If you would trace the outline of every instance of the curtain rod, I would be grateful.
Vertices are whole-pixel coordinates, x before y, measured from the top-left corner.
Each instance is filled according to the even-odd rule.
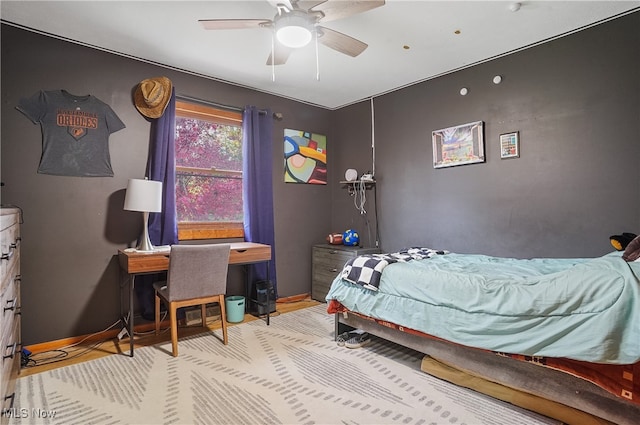
[[[179,94],[176,94],[176,98],[188,101],[204,104],[210,106],[216,107],[217,108],[224,109],[236,112],[243,112],[245,108],[242,108],[235,106],[226,105],[210,101]],[[266,112],[265,110],[260,112]]]
[[[206,100],[201,99],[179,94],[175,94],[177,99],[199,103],[210,106],[231,111],[238,112],[243,112],[244,108],[222,104]],[[283,116],[282,113],[274,112],[272,117],[277,120],[282,120]],[[259,114],[266,116],[267,110],[262,109],[258,110]]]

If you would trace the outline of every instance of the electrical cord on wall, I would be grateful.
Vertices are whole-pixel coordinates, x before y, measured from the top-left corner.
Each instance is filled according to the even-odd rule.
[[[360,213],[362,215],[366,214],[366,211],[364,207],[366,202],[366,183],[361,180],[353,185],[356,186],[354,194],[354,204],[356,208]]]
[[[23,359],[22,366],[27,367],[41,366],[75,358],[80,356],[90,351],[94,350],[107,341],[107,339],[95,343],[90,346],[79,349],[75,352],[71,353],[63,349],[50,350],[31,355]],[[41,359],[37,358],[48,353],[48,357]]]
[[[90,346],[77,349],[77,353],[70,354],[67,350],[78,346],[90,338],[105,332],[113,328],[120,323],[120,319],[113,323],[113,324],[101,331],[88,335],[78,342],[64,346],[58,349],[50,350],[37,353],[32,353],[27,360],[23,359],[23,366],[26,367],[39,366],[58,362],[64,360],[75,358],[85,353],[95,349],[111,338],[106,338],[96,342]],[[42,359],[39,359],[40,356],[46,356]]]
[[[369,217],[365,215],[365,222],[367,230],[369,244],[371,244],[372,239],[371,238],[371,229],[370,222],[368,218]]]
[[[380,237],[378,217],[378,211],[377,190],[375,185],[373,188],[374,201],[373,199],[374,206],[374,210],[373,213],[374,213],[376,229],[375,234],[375,247],[378,248],[380,247]]]
[[[61,347],[57,349],[49,350],[37,353],[32,353],[22,358],[22,367],[28,367],[41,366],[75,358],[96,349],[104,343],[114,338],[108,337],[98,341],[88,346],[80,347],[79,346],[89,339],[112,329],[122,322],[118,320],[103,330],[86,336],[78,342]],[[143,335],[155,332],[153,329],[152,331],[142,333],[134,331],[134,335]],[[161,321],[166,320],[167,312],[165,311],[162,316]],[[165,333],[169,328],[161,330]],[[70,350],[76,347],[78,347],[76,350]]]
[[[366,186],[368,182],[365,180],[359,180],[358,182],[354,182],[352,186],[349,186],[350,195],[354,197],[354,205],[364,219],[368,234],[368,238],[370,245],[372,242],[371,225],[365,206],[367,198],[366,197]],[[377,249],[380,244],[379,229],[378,227],[376,189],[375,185],[373,185],[374,197],[374,212],[376,224],[375,235],[375,241],[374,245]]]

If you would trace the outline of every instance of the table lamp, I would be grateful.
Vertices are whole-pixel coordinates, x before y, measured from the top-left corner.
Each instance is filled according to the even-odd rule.
[[[161,212],[162,208],[162,182],[150,180],[146,179],[130,179],[126,191],[124,206],[124,210],[143,212],[143,232],[137,250],[140,251],[153,251],[154,248],[149,238],[148,227],[148,218],[150,212]]]

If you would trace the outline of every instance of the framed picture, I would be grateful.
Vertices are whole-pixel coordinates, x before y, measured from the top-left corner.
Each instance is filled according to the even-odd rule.
[[[288,183],[297,183],[327,185],[327,143],[326,136],[306,131],[290,129],[284,129],[284,181]]]
[[[485,161],[484,146],[483,121],[478,121],[470,123],[438,130],[432,132],[433,156],[433,160],[434,168],[440,168],[484,162]]]
[[[519,132],[511,132],[511,133],[500,134],[500,147],[501,159],[512,158],[519,157]]]

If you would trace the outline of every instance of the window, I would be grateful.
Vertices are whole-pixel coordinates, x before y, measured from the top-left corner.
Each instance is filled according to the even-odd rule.
[[[178,100],[176,104],[176,128],[175,147],[176,169],[176,203],[178,227],[178,236],[180,240],[193,239],[225,238],[243,237],[242,172],[242,113],[217,109],[210,106]]]

